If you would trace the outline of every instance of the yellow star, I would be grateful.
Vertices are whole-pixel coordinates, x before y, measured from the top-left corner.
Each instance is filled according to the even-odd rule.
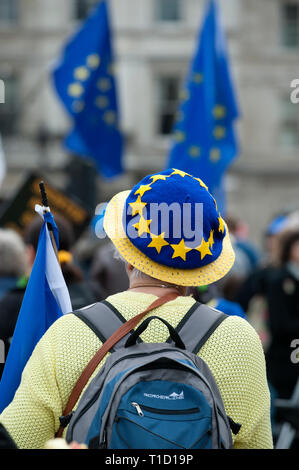
[[[83,86],[79,83],[73,83],[69,85],[68,90],[68,94],[71,96],[76,98],[81,96],[83,94],[84,90]]]
[[[207,255],[212,255],[211,251],[210,250],[210,245],[209,241],[205,241],[204,237],[200,246],[196,248],[195,249],[201,253],[201,260]]]
[[[213,116],[214,114],[215,119],[220,119],[225,117],[226,113],[226,108],[224,106],[220,105],[216,105],[213,111]]]
[[[184,132],[178,130],[176,131],[175,131],[174,135],[174,139],[178,142],[183,142],[186,138],[186,136]]]
[[[138,235],[139,237],[144,233],[150,233],[149,226],[153,219],[147,220],[141,215],[139,222],[133,225],[138,231]]]
[[[172,172],[170,176],[175,175],[180,175],[181,177],[190,176],[189,174],[183,171],[176,169],[172,169],[174,170],[173,173]]]
[[[72,104],[72,108],[75,113],[79,113],[82,112],[85,107],[85,102],[82,100],[77,100],[79,101],[74,101]]]
[[[157,248],[156,249],[158,253],[159,254],[160,254],[162,247],[165,246],[169,245],[169,243],[164,239],[165,233],[164,231],[162,234],[158,235],[151,234],[152,240],[148,246],[149,247]]]
[[[193,78],[194,83],[199,84],[203,82],[203,75],[200,73],[194,73]]]
[[[154,175],[150,177],[153,181],[151,182],[154,183],[158,180],[163,180],[165,181],[168,176],[169,175]]]
[[[103,119],[108,125],[112,125],[116,123],[116,113],[114,111],[108,110],[104,113]]]
[[[189,96],[189,92],[186,88],[185,90],[182,90],[179,94],[179,98],[181,101],[185,101],[188,100],[190,95]]]
[[[182,239],[179,244],[171,244],[172,249],[173,247],[174,252],[172,258],[173,259],[179,257],[186,261],[186,252],[187,254],[190,250],[191,252],[191,248],[185,247],[185,244],[184,239]]]
[[[178,122],[182,122],[184,119],[185,115],[184,115],[183,111],[179,110],[176,114],[176,119]]]
[[[99,80],[98,79],[97,86],[102,92],[108,91],[111,87],[111,84],[109,79],[107,78],[103,78]]]
[[[220,215],[218,219],[219,223],[219,229],[218,227],[219,232],[224,233],[224,223],[222,218],[221,217]]]
[[[144,193],[152,189],[150,184],[146,185],[141,185],[138,190],[133,194],[137,195],[138,193],[141,197],[145,194]]]
[[[105,96],[98,96],[95,101],[95,105],[101,109],[102,109],[108,106],[109,105],[109,101],[107,97]]]
[[[226,130],[225,127],[221,126],[216,126],[213,132],[214,136],[216,139],[220,139],[224,138],[226,134]]]
[[[213,248],[214,242],[215,244],[214,239],[214,232],[215,231],[211,230],[209,239],[208,241],[210,248]]]
[[[211,149],[210,154],[210,160],[215,163],[217,163],[219,161],[220,157],[220,150],[216,148],[212,148],[214,149]]]
[[[200,148],[197,146],[191,146],[189,150],[189,155],[194,158],[199,157],[200,155]]]
[[[148,204],[146,203],[141,201],[141,199],[140,195],[139,195],[136,201],[132,203],[129,203],[132,209],[132,216],[139,214],[141,217],[144,207]]]
[[[208,192],[208,188],[206,184],[199,178],[193,178],[198,181],[202,187],[204,187]]]
[[[99,65],[101,60],[99,55],[97,54],[92,54],[87,57],[87,63],[90,68],[94,69],[98,68]]]
[[[114,63],[113,62],[109,64],[107,69],[107,73],[112,76],[115,74],[115,69],[116,67]]]
[[[89,78],[90,74],[90,72],[86,67],[82,66],[78,67],[74,70],[74,75],[76,79],[83,81]]]

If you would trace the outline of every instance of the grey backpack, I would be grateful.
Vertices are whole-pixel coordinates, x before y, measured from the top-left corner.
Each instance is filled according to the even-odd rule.
[[[196,302],[175,329],[163,319],[156,316],[151,316],[144,320],[136,330],[132,330],[110,349],[111,353],[104,365],[90,383],[83,394],[76,409],[60,419],[62,427],[68,426],[66,437],[68,442],[74,441],[87,444],[89,448],[116,449],[201,449],[232,448],[232,432],[236,434],[241,427],[226,415],[220,392],[208,365],[196,354],[227,315]],[[103,343],[123,325],[126,321],[116,309],[106,301],[103,301],[74,313],[91,328]],[[140,336],[152,320],[164,322],[169,331],[169,339],[164,343],[143,343]]]

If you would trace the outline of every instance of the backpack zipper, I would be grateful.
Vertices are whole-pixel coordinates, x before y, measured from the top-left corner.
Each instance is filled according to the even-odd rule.
[[[73,422],[72,426],[71,435],[71,440],[73,437],[73,429],[75,425],[77,422],[86,411],[95,403],[99,396],[102,390],[98,390],[98,392],[93,398],[90,402],[87,403]],[[111,367],[108,372],[110,371],[110,369],[120,362],[125,359],[141,357],[145,355],[151,355],[160,354],[159,350],[154,352],[146,353],[140,353],[128,355],[117,360]],[[168,349],[164,352],[172,351],[172,349]]]
[[[195,408],[180,410],[165,410],[149,407],[144,405],[143,404],[141,409],[141,407],[138,403],[134,402],[131,402],[132,406],[135,407],[137,412],[139,416],[143,417],[144,415],[143,410],[153,413],[157,414],[172,415],[176,415],[193,414],[199,412],[199,408]]]
[[[118,428],[118,423],[120,419],[123,419],[133,424],[151,434],[158,438],[168,442],[174,445],[183,449],[185,449],[187,448],[183,446],[160,435],[144,427],[132,420],[126,417],[122,416],[118,416],[115,421]],[[126,445],[129,445],[126,443],[125,441]]]

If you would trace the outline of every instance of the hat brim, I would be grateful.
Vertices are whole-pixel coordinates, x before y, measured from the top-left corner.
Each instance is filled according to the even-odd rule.
[[[226,234],[223,240],[222,252],[216,260],[205,266],[193,269],[177,269],[160,264],[152,260],[135,247],[129,239],[126,234],[122,223],[123,213],[127,197],[128,197],[131,191],[124,191],[115,195],[107,205],[104,218],[104,229],[107,235],[123,258],[129,263],[142,272],[156,279],[173,284],[183,286],[196,286],[207,285],[217,281],[222,278],[229,272],[233,265],[235,260],[235,254],[232,247],[228,231],[225,222]]]

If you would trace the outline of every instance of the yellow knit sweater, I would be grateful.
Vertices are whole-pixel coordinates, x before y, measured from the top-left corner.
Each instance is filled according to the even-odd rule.
[[[12,402],[1,414],[0,420],[20,448],[43,448],[46,441],[53,437],[59,426],[59,418],[62,414],[70,394],[83,369],[101,345],[100,341],[92,330],[73,314],[69,314],[56,321],[43,337],[36,347],[23,372],[21,383]],[[233,316],[224,320],[202,348],[199,354],[207,363],[211,370],[219,387],[227,414],[243,425],[237,437],[233,436],[235,448],[273,448],[270,421],[270,398],[266,378],[264,354],[258,335],[246,320]],[[127,291],[112,296],[107,299],[127,319],[143,311],[156,297],[152,295]],[[175,327],[195,301],[190,297],[179,297],[153,311],[148,315],[156,314],[165,319]],[[170,334],[162,322],[153,321],[141,337],[146,342],[164,342]]]

